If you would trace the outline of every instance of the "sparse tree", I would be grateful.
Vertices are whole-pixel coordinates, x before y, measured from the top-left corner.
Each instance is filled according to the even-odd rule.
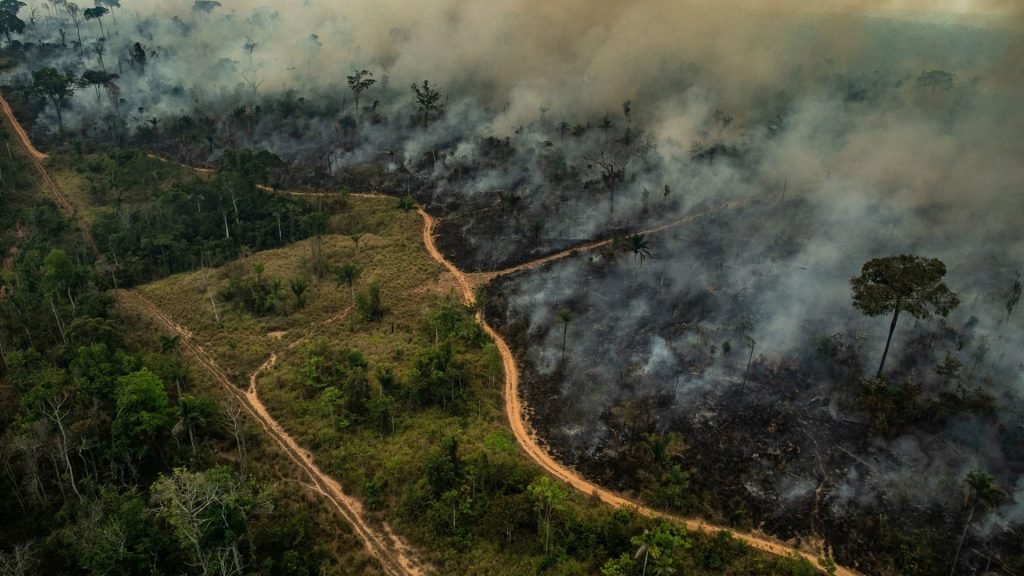
[[[441,109],[439,104],[441,96],[439,91],[431,87],[428,80],[424,80],[421,87],[413,83],[411,87],[414,93],[419,111],[423,118],[424,128],[429,127],[429,122],[431,113],[436,113]]]
[[[373,77],[373,73],[368,70],[364,69],[354,73],[353,75],[347,76],[347,83],[354,96],[355,110],[355,114],[357,125],[360,114],[360,98],[361,94],[375,84],[376,80]]]
[[[543,535],[544,549],[545,553],[549,553],[552,526],[556,513],[564,509],[566,500],[568,495],[566,489],[559,483],[546,476],[540,476],[528,486],[528,490],[534,502],[534,508],[538,515],[539,528]]]
[[[3,32],[6,37],[9,47],[12,43],[11,33],[16,33],[20,34],[24,33],[25,27],[25,22],[18,17],[18,13],[22,7],[26,6],[26,3],[16,0],[0,0],[0,32]]]
[[[59,130],[63,132],[62,109],[64,102],[74,94],[77,86],[77,79],[73,72],[66,72],[62,73],[50,67],[37,70],[33,73],[33,83],[30,88],[33,93],[47,97],[53,105],[57,113]]]
[[[99,63],[100,63],[102,71],[106,72],[105,65],[103,57],[105,53],[106,49],[105,45],[106,41],[106,38],[99,38],[93,43],[92,48],[93,53],[96,54]]]
[[[358,263],[353,262],[349,262],[338,267],[334,271],[336,284],[339,288],[343,284],[348,286],[350,293],[351,301],[354,302],[355,300],[354,286],[361,276],[362,270]]]
[[[86,70],[78,81],[78,87],[85,88],[89,86],[94,87],[96,96],[97,104],[101,101],[101,87],[109,90],[110,83],[119,78],[119,75],[100,70]]]
[[[106,35],[102,20],[103,17],[109,13],[109,11],[106,7],[100,6],[96,6],[96,7],[84,9],[83,13],[85,20],[96,20],[99,24],[101,28],[101,33],[104,38]]]
[[[652,255],[649,247],[649,243],[645,235],[641,234],[633,234],[626,237],[622,242],[622,250],[625,252],[632,252],[634,259],[634,266],[633,279],[635,283],[637,270]]]
[[[965,479],[968,489],[966,500],[969,507],[969,513],[956,549],[949,576],[955,576],[961,549],[976,512],[990,510],[995,507],[1006,498],[1006,494],[1000,487],[996,485],[992,476],[983,471],[975,469],[969,472]]]
[[[562,309],[558,311],[558,317],[562,324],[563,332],[561,351],[562,358],[564,358],[566,345],[567,333],[568,328],[573,319],[573,316],[570,310],[566,309]]]
[[[75,26],[75,31],[78,35],[78,51],[84,59],[85,55],[85,48],[82,44],[82,11],[75,2],[69,2],[65,5],[65,9],[71,17],[71,21]]]
[[[116,26],[116,15],[113,9],[121,7],[119,0],[94,0],[95,6],[104,6],[108,8],[108,11],[113,19]]]
[[[889,351],[893,335],[901,312],[906,312],[919,319],[926,319],[934,314],[944,317],[959,305],[959,297],[948,288],[943,281],[946,271],[944,263],[938,259],[909,255],[900,255],[870,260],[864,264],[860,276],[851,279],[854,306],[871,317],[892,313],[892,319],[885,348],[876,377],[880,377]]]

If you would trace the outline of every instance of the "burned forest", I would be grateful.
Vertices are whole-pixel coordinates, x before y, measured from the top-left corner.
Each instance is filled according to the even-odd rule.
[[[0,92],[8,112],[0,156],[0,309],[0,450],[6,461],[0,533],[0,573],[135,573],[149,559],[196,574],[643,574],[1024,575],[1024,310],[1019,309],[1024,256],[1024,8],[1001,0],[671,1],[325,2],[96,0],[95,6],[55,0],[0,1]],[[127,550],[90,540],[83,551],[47,556],[74,532],[105,526],[109,535],[134,530],[149,544]],[[225,524],[215,529],[170,511],[189,485],[206,487]],[[301,498],[280,487],[292,479],[309,488]],[[144,317],[172,335],[154,341]],[[255,419],[242,431],[240,405]],[[206,398],[203,386],[235,400]],[[282,473],[274,454],[295,466]]]

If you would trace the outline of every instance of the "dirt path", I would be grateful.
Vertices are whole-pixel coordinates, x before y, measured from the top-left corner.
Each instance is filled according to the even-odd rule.
[[[0,95],[0,112],[4,115],[7,120],[8,125],[12,130],[32,160],[37,163],[45,160],[48,156],[35,148],[31,142],[27,134],[14,115],[13,112],[5,98]]]
[[[49,174],[41,162],[49,157],[35,148],[27,134],[14,115],[7,101],[0,94],[0,112],[5,118],[7,124],[11,129],[60,209],[66,214],[69,219],[76,221],[82,233],[87,246],[94,257],[99,255],[98,247],[93,239],[89,225],[75,209],[73,205],[58,185]]]
[[[519,392],[519,373],[513,354],[502,336],[490,326],[479,311],[475,317],[483,329],[495,343],[502,359],[505,376],[504,399],[509,424],[518,443],[527,456],[541,466],[547,473],[586,494],[591,495],[612,506],[631,509],[646,516],[666,519],[681,523],[691,530],[707,532],[725,531],[756,549],[781,556],[798,555],[806,559],[821,570],[825,570],[820,561],[819,555],[806,552],[767,537],[738,531],[698,519],[683,518],[655,510],[629,498],[605,489],[585,479],[578,473],[557,461],[540,444],[534,431],[526,419]],[[611,243],[612,239],[587,244],[489,275],[476,275],[471,279],[443,256],[434,243],[435,220],[420,207],[419,212],[424,221],[423,238],[428,253],[453,274],[462,290],[465,302],[471,305],[475,303],[475,283],[511,273],[530,269],[586,251],[595,249]],[[639,232],[643,234],[651,234],[685,224],[704,216],[709,212],[694,214]],[[835,573],[841,576],[856,576],[857,572],[839,566]],[[739,203],[726,204],[722,209],[739,207]]]
[[[291,461],[306,473],[314,489],[325,497],[352,527],[367,549],[380,563],[385,572],[391,576],[424,576],[429,569],[414,557],[411,547],[399,539],[386,525],[381,530],[371,526],[365,521],[363,508],[358,501],[344,493],[339,483],[319,468],[310,453],[299,446],[295,441],[270,414],[260,399],[257,390],[258,377],[276,364],[278,354],[274,353],[250,375],[248,388],[244,391],[235,386],[213,357],[201,346],[193,340],[191,332],[173,320],[141,293],[135,290],[121,291],[126,300],[135,304],[157,320],[168,330],[180,336],[182,344],[225,390],[237,399],[287,455]],[[292,343],[291,348],[309,336]]]

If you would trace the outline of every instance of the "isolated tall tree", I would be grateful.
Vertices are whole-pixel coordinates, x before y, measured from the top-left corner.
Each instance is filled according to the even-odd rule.
[[[992,476],[980,470],[971,470],[964,479],[968,487],[968,492],[966,496],[969,507],[969,513],[961,537],[960,537],[949,576],[955,575],[960,552],[968,530],[977,511],[986,511],[995,507],[1006,497],[1006,493],[996,485]]]
[[[83,11],[83,13],[85,20],[97,20],[101,28],[101,32],[104,37],[106,36],[102,20],[103,17],[110,12],[107,8],[101,6],[97,6],[93,8],[88,8]]]
[[[906,312],[919,319],[925,319],[934,314],[944,317],[959,305],[959,297],[948,288],[943,281],[946,271],[945,263],[937,259],[910,255],[900,255],[869,260],[864,264],[860,276],[851,279],[854,307],[871,317],[892,313],[892,320],[885,348],[876,377],[880,377],[889,351],[893,335],[901,312]]]
[[[570,310],[566,309],[562,309],[558,311],[558,317],[562,324],[563,332],[561,351],[562,358],[564,358],[566,345],[567,333],[568,328],[573,319],[573,316]]]
[[[632,252],[634,259],[634,269],[633,278],[635,282],[637,269],[651,256],[651,252],[649,248],[649,243],[645,235],[641,234],[633,234],[626,237],[622,243],[624,252]]]
[[[82,14],[80,8],[74,3],[68,2],[65,7],[66,11],[71,18],[75,26],[78,39],[78,43],[80,54],[84,59],[84,48],[81,35],[80,27]]]
[[[377,81],[371,77],[374,75],[369,70],[365,70],[356,71],[353,75],[347,76],[347,83],[354,95],[355,107],[355,113],[357,124],[360,113],[360,97],[361,93],[370,88]]]
[[[43,68],[33,72],[33,82],[31,86],[31,91],[36,94],[45,96],[50,99],[57,113],[59,129],[63,132],[62,109],[65,100],[73,95],[77,87],[76,76],[71,72],[62,73],[53,68]]]
[[[9,46],[12,44],[11,33],[23,33],[25,29],[25,22],[16,16],[25,3],[17,0],[0,0],[0,31],[5,34]]]
[[[534,502],[534,508],[537,513],[541,531],[543,532],[544,548],[546,554],[550,549],[550,541],[552,525],[556,513],[564,509],[566,500],[568,495],[566,490],[561,484],[545,475],[539,477],[527,487]]]
[[[440,92],[430,86],[428,80],[424,80],[421,87],[413,83],[411,87],[415,95],[418,109],[423,118],[425,128],[429,126],[429,120],[431,112],[436,112],[440,110],[439,104],[441,96]]]
[[[116,25],[116,16],[113,10],[115,8],[120,8],[121,6],[119,0],[94,0],[95,6],[104,6],[108,8],[108,10]]]

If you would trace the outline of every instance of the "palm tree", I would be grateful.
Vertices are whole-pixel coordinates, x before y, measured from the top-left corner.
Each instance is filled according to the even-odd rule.
[[[569,325],[573,319],[573,316],[570,310],[566,309],[560,309],[557,314],[559,319],[562,323],[563,327],[563,334],[561,350],[562,359],[564,359],[565,353],[567,330]]]
[[[642,574],[645,576],[649,559],[653,551],[655,557],[660,556],[660,550],[654,541],[654,533],[646,529],[640,536],[632,537],[631,542],[638,547],[634,557],[638,559],[642,555],[644,559],[643,563]]]
[[[643,533],[630,539],[632,543],[638,547],[634,557],[638,559],[643,556],[642,576],[646,576],[649,562],[651,562],[653,567],[652,574],[659,576],[667,576],[676,573],[674,552],[678,547],[689,548],[690,543],[683,534],[678,533],[674,527],[665,523],[661,523],[652,530],[645,529]]]
[[[968,487],[967,501],[970,505],[970,510],[961,537],[960,537],[950,572],[950,576],[954,575],[956,571],[959,555],[966,536],[975,514],[979,510],[986,511],[995,507],[1006,498],[1006,493],[996,485],[992,476],[983,471],[975,469],[969,472],[964,480]]]
[[[334,271],[337,287],[344,283],[349,287],[351,299],[355,302],[354,285],[361,276],[362,269],[356,262],[349,262],[335,269]]]
[[[635,283],[636,277],[636,273],[638,269],[652,254],[649,248],[649,243],[645,235],[637,233],[626,237],[622,243],[623,251],[628,252],[632,252],[634,257],[634,271],[633,278]]]

